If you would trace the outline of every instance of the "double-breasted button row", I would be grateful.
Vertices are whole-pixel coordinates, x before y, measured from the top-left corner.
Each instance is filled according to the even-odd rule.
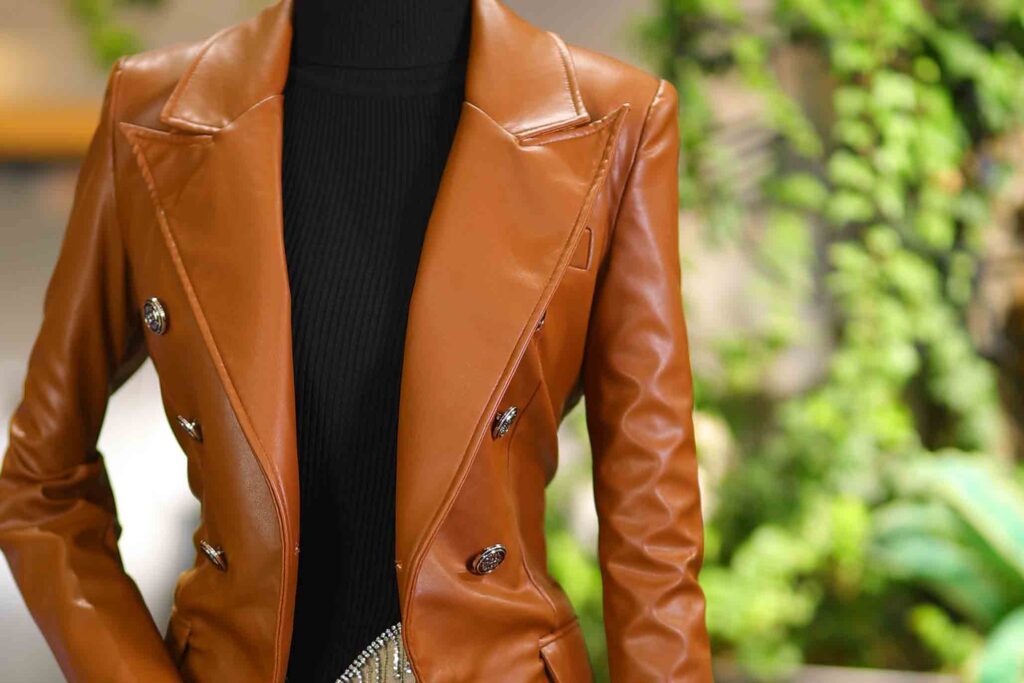
[[[161,300],[156,296],[147,298],[142,307],[142,318],[147,328],[154,334],[161,335],[166,334],[169,324],[169,317],[166,308]],[[182,415],[177,415],[176,420],[180,427],[195,441],[202,442],[202,431],[198,420],[188,418]]]
[[[479,575],[487,574],[495,570],[504,560],[507,554],[507,548],[502,544],[498,543],[487,547],[474,556],[470,563],[470,569],[472,573]],[[518,413],[518,407],[511,406],[497,414],[492,429],[492,437],[496,439],[503,437],[510,429]]]
[[[169,329],[169,317],[168,312],[162,301],[157,297],[153,296],[146,299],[142,307],[142,319],[147,329],[152,333],[158,335],[164,335]],[[212,565],[222,572],[227,570],[227,557],[225,551],[220,547],[213,544],[205,539],[199,541],[200,548]],[[198,420],[181,415],[176,415],[176,422],[189,437],[200,444],[203,440],[201,425]]]
[[[471,572],[478,575],[484,575],[493,572],[505,559],[507,555],[507,549],[501,542],[485,548],[475,555],[470,562],[469,567]],[[512,405],[496,413],[491,430],[492,438],[497,439],[504,437],[510,430],[518,415],[519,411],[518,406]],[[538,332],[544,327],[546,319],[546,311],[544,311],[535,326],[534,331]]]

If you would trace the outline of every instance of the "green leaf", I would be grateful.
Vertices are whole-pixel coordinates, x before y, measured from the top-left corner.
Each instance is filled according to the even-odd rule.
[[[873,170],[869,162],[863,158],[845,151],[838,151],[830,157],[828,169],[831,181],[837,185],[868,192],[873,188],[875,178]]]
[[[866,197],[860,193],[845,190],[841,190],[832,195],[828,203],[826,212],[829,219],[840,228],[850,223],[863,222],[870,220],[874,215],[874,204]]]
[[[1021,607],[1010,615],[991,633],[981,658],[978,679],[979,683],[1024,683],[1024,607]]]
[[[843,118],[852,119],[859,117],[868,111],[871,101],[871,95],[863,88],[850,85],[845,85],[836,89],[833,98],[833,104],[838,115]]]
[[[1024,494],[1013,485],[1008,473],[997,473],[993,465],[977,459],[951,453],[947,455],[918,463],[910,470],[907,486],[929,490],[960,513],[977,532],[991,544],[1005,561],[1024,577]]]
[[[911,627],[928,648],[937,654],[947,667],[961,668],[969,664],[971,658],[980,648],[984,641],[982,637],[974,630],[961,624],[955,623],[947,611],[933,604],[925,604],[912,609],[910,616]]]
[[[875,74],[871,90],[873,105],[876,109],[895,110],[908,110],[913,109],[916,103],[915,85],[913,79],[906,75],[895,71],[881,71]]]
[[[900,504],[877,513],[875,543],[871,556],[892,575],[903,580],[926,583],[946,602],[978,624],[989,627],[1006,613],[1008,597],[1015,595],[985,563],[983,556],[961,540],[960,522],[952,512],[936,506]]]
[[[816,177],[808,173],[791,173],[780,178],[769,181],[765,190],[780,203],[794,208],[815,211],[820,210],[827,197],[827,190],[823,183]]]
[[[952,247],[955,237],[955,226],[950,216],[944,212],[923,210],[919,212],[914,222],[915,230],[925,243],[934,249],[946,251]]]

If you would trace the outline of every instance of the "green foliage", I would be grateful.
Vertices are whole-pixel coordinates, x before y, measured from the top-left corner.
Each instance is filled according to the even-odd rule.
[[[607,664],[607,655],[603,627],[603,603],[602,584],[595,545],[586,545],[573,530],[578,512],[574,505],[580,495],[588,492],[592,472],[588,458],[582,458],[573,462],[562,462],[559,467],[559,475],[551,484],[548,490],[549,505],[546,511],[546,530],[549,570],[565,591],[579,616],[594,670],[597,683],[607,683],[610,679]],[[586,443],[587,429],[582,401],[564,421],[572,445]]]
[[[767,524],[759,526],[733,556],[728,568],[710,561],[701,578],[708,600],[708,625],[717,637],[736,644],[735,659],[747,668],[768,676],[780,676],[802,660],[799,646],[788,637],[789,629],[806,625],[813,617],[821,598],[821,586],[808,579],[825,558],[836,558],[836,571],[853,580],[863,572],[863,540],[868,530],[866,511],[858,500],[837,498],[833,500],[818,499],[793,526]]]
[[[663,0],[642,33],[659,70],[680,90],[681,192],[683,207],[701,217],[711,243],[738,242],[756,265],[749,297],[764,314],[756,327],[720,340],[716,370],[699,369],[700,409],[726,419],[742,455],[715,493],[718,505],[708,520],[708,535],[715,540],[703,575],[715,648],[761,679],[777,679],[803,661],[878,667],[959,670],[983,682],[1019,680],[1022,618],[1014,609],[1024,603],[1014,529],[1021,478],[984,474],[999,448],[1000,412],[993,369],[974,346],[965,323],[993,198],[1005,173],[986,155],[987,144],[1024,125],[1024,3],[1014,0],[966,3],[955,0],[779,0],[755,5],[735,0]],[[829,340],[822,373],[809,384],[783,395],[772,389],[770,372],[779,356],[806,347],[808,331],[801,313],[814,306],[827,311]],[[731,107],[726,91],[759,101],[757,121],[742,121],[769,133],[761,150],[730,143],[720,112]],[[793,74],[822,87],[813,92],[793,86]],[[752,195],[740,189],[753,175],[758,191]]]
[[[928,647],[938,655],[940,659],[955,670],[968,670],[972,656],[981,647],[982,639],[973,629],[955,623],[949,613],[933,604],[926,603],[915,607],[910,613],[910,627]]]
[[[948,664],[970,669],[972,654],[978,653],[977,679],[982,683],[1024,680],[1024,492],[1010,482],[1006,471],[978,458],[944,453],[936,457],[905,463],[895,474],[898,498],[878,510],[872,556],[892,578],[925,586],[968,623],[956,627],[932,606],[922,606],[913,625],[924,641]],[[987,644],[978,643],[976,632],[989,633]]]
[[[104,68],[109,67],[120,56],[139,51],[142,43],[136,34],[116,18],[118,5],[129,6],[158,6],[163,0],[68,0],[68,5],[75,19],[82,24],[95,59]]]
[[[1005,681],[1024,682],[1024,607],[1021,607],[1001,622],[991,634],[980,663],[978,677],[979,683],[1001,683]]]

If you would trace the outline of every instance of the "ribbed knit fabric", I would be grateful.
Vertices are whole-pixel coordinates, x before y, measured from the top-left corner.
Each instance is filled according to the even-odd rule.
[[[400,620],[394,559],[394,498],[398,405],[408,307],[425,231],[463,102],[468,32],[468,0],[421,4],[408,0],[378,0],[359,5],[343,0],[297,0],[295,7],[292,61],[285,93],[282,173],[284,236],[291,293],[300,486],[300,545],[298,585],[288,677],[290,683],[333,681],[374,637]]]

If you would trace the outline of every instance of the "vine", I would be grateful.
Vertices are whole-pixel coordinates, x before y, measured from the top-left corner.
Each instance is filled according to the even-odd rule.
[[[761,678],[780,677],[802,661],[919,669],[965,666],[984,644],[985,624],[968,624],[964,638],[936,638],[935,633],[953,634],[962,616],[929,581],[901,574],[894,555],[881,546],[879,520],[908,495],[903,474],[922,459],[940,460],[939,454],[968,453],[977,461],[997,460],[1002,424],[994,369],[975,346],[966,321],[991,221],[989,209],[1013,168],[985,154],[986,145],[1024,124],[1024,6],[1016,2],[961,3],[912,0],[776,0],[758,5],[727,0],[661,0],[656,18],[644,25],[643,36],[660,71],[680,91],[681,200],[714,241],[742,244],[756,263],[751,298],[767,312],[757,329],[721,341],[715,370],[700,373],[700,410],[724,417],[744,455],[715,494],[718,504],[708,525],[709,551],[704,579],[715,646]],[[827,312],[827,359],[820,377],[786,396],[775,395],[768,374],[781,355],[802,347],[809,332],[804,313],[815,306]],[[731,144],[722,90],[759,98],[760,148]],[[824,87],[800,91],[803,77]],[[736,192],[752,176],[756,192]]]

